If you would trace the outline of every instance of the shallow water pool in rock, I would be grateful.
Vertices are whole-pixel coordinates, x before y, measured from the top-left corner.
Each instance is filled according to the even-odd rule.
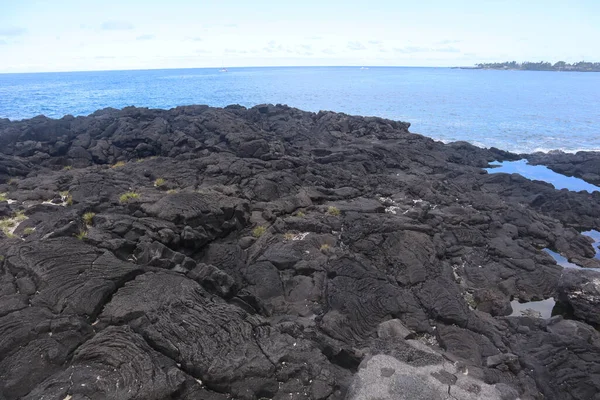
[[[600,260],[600,232],[599,232],[595,230],[589,230],[591,231],[582,232],[583,235],[591,237],[594,241],[592,245],[596,251],[596,253],[595,258]]]
[[[582,267],[576,264],[569,262],[567,258],[549,249],[545,248],[542,250],[544,251],[553,257],[557,264],[563,267],[564,268],[576,268],[581,269]]]
[[[529,316],[541,318],[550,318],[552,315],[552,311],[555,305],[555,300],[552,298],[544,300],[521,303],[517,300],[511,301],[511,306],[513,311],[510,316]]]
[[[545,166],[539,165],[530,165],[526,159],[516,161],[494,162],[488,164],[494,167],[486,168],[487,173],[509,173],[507,174],[517,173],[530,180],[540,180],[551,184],[557,189],[567,189],[573,191],[586,191],[591,193],[595,191],[600,192],[600,187],[590,184],[579,178],[566,176],[555,172]]]

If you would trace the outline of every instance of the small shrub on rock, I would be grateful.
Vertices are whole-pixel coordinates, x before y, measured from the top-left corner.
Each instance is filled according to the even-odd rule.
[[[337,207],[333,206],[329,206],[327,212],[328,214],[334,216],[338,216],[342,213],[340,211]]]
[[[166,182],[165,179],[161,178],[157,178],[155,181],[154,185],[155,187],[159,187],[163,186]]]
[[[297,217],[301,218],[305,217],[305,213],[301,211],[299,211],[294,215]]]
[[[35,228],[31,227],[28,227],[23,230],[23,234],[26,236],[28,236],[35,232]]]
[[[82,217],[84,222],[87,226],[91,226],[93,223],[93,219],[95,215],[95,213],[93,212],[86,212]]]
[[[66,171],[72,170],[73,167],[69,165],[70,166],[65,166],[64,165],[63,170]]]
[[[138,193],[134,192],[125,192],[127,193],[123,193],[119,198],[119,201],[122,203],[126,203],[133,199],[137,199],[140,197]]]
[[[331,247],[329,244],[322,244],[320,248],[320,251],[324,253],[326,253],[330,251]]]
[[[266,228],[263,226],[258,226],[252,231],[252,235],[256,238],[260,238],[266,231]]]
[[[73,204],[73,200],[71,195],[70,195],[69,191],[61,191],[59,193],[63,202],[68,206],[70,206]]]
[[[84,240],[88,236],[88,232],[86,230],[81,230],[77,235],[76,233],[75,237],[80,240]]]

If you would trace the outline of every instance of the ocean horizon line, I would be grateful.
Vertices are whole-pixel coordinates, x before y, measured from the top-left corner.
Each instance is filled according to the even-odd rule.
[[[182,70],[219,70],[224,68],[228,70],[243,69],[282,69],[287,68],[291,69],[308,68],[364,68],[368,69],[405,68],[434,69],[451,69],[455,68],[474,69],[478,69],[471,66],[406,66],[402,65],[392,66],[368,65],[359,64],[355,65],[326,65],[304,66],[247,66],[225,67],[193,67],[171,68],[146,68],[124,69],[81,70],[63,71],[42,71],[20,72],[0,72],[0,75],[22,75],[45,74],[80,73],[103,72],[132,72]]]

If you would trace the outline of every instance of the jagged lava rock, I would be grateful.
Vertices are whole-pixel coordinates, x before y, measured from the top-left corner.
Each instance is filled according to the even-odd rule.
[[[600,268],[592,243],[578,232],[600,228],[600,193],[557,191],[551,185],[514,175],[485,173],[489,161],[515,160],[524,156],[493,149],[481,149],[464,142],[445,144],[409,132],[409,123],[329,112],[311,113],[281,105],[261,105],[252,108],[193,106],[156,110],[132,107],[100,110],[88,116],[0,122],[0,336],[0,399],[17,399],[280,399],[454,398],[591,399],[600,392],[600,339],[593,325],[598,323],[592,272],[563,270],[542,248],[551,248],[587,267]],[[510,317],[510,300],[531,301],[555,297],[572,308],[564,316],[578,319]],[[593,181],[596,155],[547,155],[536,160]]]

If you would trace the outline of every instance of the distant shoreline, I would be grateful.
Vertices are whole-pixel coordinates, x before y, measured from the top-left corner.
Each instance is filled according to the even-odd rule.
[[[528,62],[518,63],[514,61],[509,62],[497,63],[479,63],[472,67],[454,67],[460,69],[473,69],[496,70],[502,70],[537,71],[575,72],[600,72],[600,62],[588,62],[582,61],[572,64],[567,63],[563,61],[559,61],[554,64],[547,62]]]

